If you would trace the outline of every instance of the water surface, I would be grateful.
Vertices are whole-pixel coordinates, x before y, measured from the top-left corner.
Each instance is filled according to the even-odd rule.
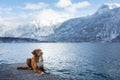
[[[44,64],[47,69],[48,70],[52,73],[61,76],[63,80],[120,80],[120,43],[0,43],[0,64],[17,63],[21,63],[25,62],[25,59],[32,56],[31,52],[32,52],[33,49],[38,48],[42,49],[44,53],[44,60],[45,64]]]

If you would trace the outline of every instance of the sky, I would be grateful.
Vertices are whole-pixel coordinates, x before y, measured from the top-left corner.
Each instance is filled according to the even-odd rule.
[[[54,25],[56,24],[72,18],[80,17],[89,15],[94,13],[99,7],[105,3],[116,3],[120,4],[120,0],[0,0],[0,24],[3,24],[9,27],[15,27],[21,25],[29,24],[32,23],[36,24],[40,26],[50,26],[51,24]]]

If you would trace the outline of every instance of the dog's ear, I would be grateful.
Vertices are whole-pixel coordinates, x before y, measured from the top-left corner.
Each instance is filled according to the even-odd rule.
[[[35,57],[37,54],[36,55],[36,50],[33,50],[32,53]]]
[[[41,51],[41,49],[37,49],[33,50],[32,54],[35,56],[37,56],[37,52]]]

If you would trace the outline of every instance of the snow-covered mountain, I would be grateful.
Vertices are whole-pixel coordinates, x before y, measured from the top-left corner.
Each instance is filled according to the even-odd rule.
[[[68,20],[62,23],[60,23],[56,25],[47,26],[43,26],[41,27],[40,25],[33,23],[28,24],[24,25],[21,25],[16,28],[6,31],[3,30],[4,27],[1,27],[0,30],[0,36],[7,37],[13,37],[28,38],[32,38],[44,41],[62,41],[60,42],[67,41],[79,42],[92,41],[103,41],[105,42],[120,41],[120,5],[118,4],[103,4],[94,14],[84,17],[76,18]]]
[[[42,25],[42,27],[32,23],[31,24],[23,25],[21,25],[13,29],[7,31],[1,36],[8,37],[14,37],[27,38],[31,38],[38,39],[42,37],[43,36],[47,36],[54,33],[54,29],[58,27],[60,25],[58,24],[59,25],[45,26],[43,27]]]
[[[50,39],[52,36],[53,40],[58,41],[106,41],[104,42],[109,41],[107,42],[116,41],[120,41],[120,37],[119,39],[120,33],[120,5],[118,4],[105,4],[103,5],[92,15],[85,17],[72,19],[64,22],[65,23],[62,23],[60,27],[55,30],[55,34],[51,35]],[[115,40],[116,39],[118,40]]]

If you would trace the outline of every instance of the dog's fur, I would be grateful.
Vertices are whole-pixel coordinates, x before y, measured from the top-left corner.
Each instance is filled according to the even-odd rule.
[[[39,60],[38,52],[41,52],[39,53],[43,54],[41,50],[39,49],[35,49],[34,51],[33,49],[32,55],[33,53],[33,57],[31,58],[27,58],[26,62],[27,66],[28,67],[23,67],[21,66],[17,67],[17,69],[24,70],[30,69],[34,71],[35,73],[39,73],[40,74],[42,72],[46,73],[45,72],[45,70],[43,65],[39,67],[38,66],[37,64]],[[43,58],[41,54],[41,56],[43,62]]]

